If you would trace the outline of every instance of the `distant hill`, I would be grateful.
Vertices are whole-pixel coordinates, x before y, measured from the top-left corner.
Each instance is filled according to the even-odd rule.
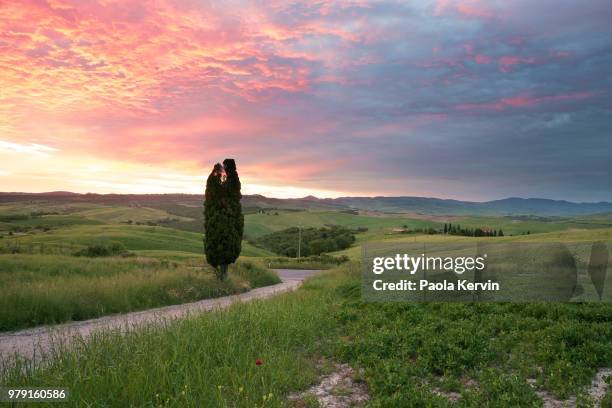
[[[485,202],[475,202],[423,197],[343,197],[332,199],[321,199],[311,196],[295,199],[287,199],[271,198],[260,195],[244,195],[242,202],[244,208],[267,208],[309,210],[365,210],[392,213],[411,213],[431,215],[490,215],[495,216],[510,215],[563,216],[587,215],[612,212],[612,202],[587,203],[576,203],[567,201],[532,198],[510,198]],[[189,207],[200,207],[204,196],[192,194],[81,194],[59,191],[47,193],[0,193],[0,202],[40,201],[63,202],[88,202],[112,205],[146,206],[160,208],[170,205],[179,205]]]
[[[343,197],[339,198],[319,200],[326,203],[339,205],[358,209],[380,211],[384,212],[415,213],[439,215],[526,215],[569,216],[602,213],[612,211],[612,203],[608,202],[590,203],[577,203],[560,200],[556,200],[532,198],[525,199],[521,198],[510,198],[485,202],[474,202],[422,197]]]

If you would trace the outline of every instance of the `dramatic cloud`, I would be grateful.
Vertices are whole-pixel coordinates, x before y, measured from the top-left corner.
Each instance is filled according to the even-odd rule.
[[[439,0],[435,1],[240,1],[208,2],[192,0],[133,1],[117,0],[2,1],[0,7],[0,190],[151,191],[200,191],[213,163],[234,156],[249,191],[279,196],[359,194],[424,195],[470,199],[487,199],[508,196],[533,196],[582,200],[611,200],[612,150],[612,27],[609,1],[596,0],[580,3],[562,0],[526,1]]]

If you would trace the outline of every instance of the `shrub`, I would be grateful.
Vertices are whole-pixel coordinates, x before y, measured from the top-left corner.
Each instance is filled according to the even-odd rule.
[[[344,255],[340,256],[333,256],[325,254],[298,258],[266,258],[265,261],[266,265],[272,268],[285,269],[328,269],[340,265],[349,261],[349,257]]]
[[[129,256],[130,254],[122,243],[118,242],[112,242],[105,244],[98,244],[90,245],[85,248],[78,251],[74,253],[74,256],[95,257],[120,256]]]

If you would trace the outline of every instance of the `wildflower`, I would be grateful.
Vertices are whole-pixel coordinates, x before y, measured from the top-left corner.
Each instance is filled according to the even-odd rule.
[[[256,365],[259,366],[263,364],[263,361],[261,359],[257,359],[255,362]]]

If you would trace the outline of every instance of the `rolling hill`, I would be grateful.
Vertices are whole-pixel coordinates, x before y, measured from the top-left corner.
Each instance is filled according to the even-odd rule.
[[[295,199],[270,198],[259,195],[244,195],[242,201],[243,207],[248,210],[261,208],[333,211],[365,210],[392,213],[406,213],[430,215],[483,215],[494,216],[517,215],[552,216],[579,216],[612,212],[612,202],[585,203],[577,203],[568,201],[534,198],[512,198],[483,202],[476,202],[434,198],[405,196],[397,197],[345,197],[320,199],[312,196]],[[78,194],[67,192],[52,192],[50,193],[0,193],[0,202],[29,202],[44,201],[48,203],[77,202],[157,208],[165,210],[173,209],[172,213],[193,218],[195,213],[201,212],[203,196],[191,194],[148,194],[132,195],[110,194]]]

